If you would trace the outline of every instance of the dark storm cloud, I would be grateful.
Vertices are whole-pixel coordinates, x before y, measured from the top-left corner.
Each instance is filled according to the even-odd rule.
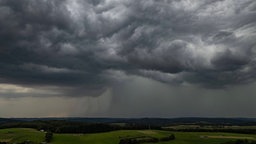
[[[256,17],[255,0],[227,0],[215,1],[207,0],[199,1],[183,0],[179,1],[173,0],[168,1],[164,0],[125,0],[121,1],[113,0],[39,0],[0,0],[0,83],[7,83],[34,86],[46,85],[67,87],[63,93],[70,95],[97,95],[117,82],[124,80],[127,74],[145,76],[160,81],[172,84],[197,84],[209,87],[221,87],[229,85],[252,82],[255,80],[255,61]]]

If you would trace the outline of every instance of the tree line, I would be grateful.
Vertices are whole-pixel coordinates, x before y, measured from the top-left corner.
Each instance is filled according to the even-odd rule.
[[[51,120],[47,121],[39,121],[19,122],[12,122],[0,124],[0,129],[9,128],[31,128],[39,130],[49,131],[55,133],[92,133],[107,132],[117,130],[123,130],[144,129],[148,129],[148,125],[137,124],[133,124],[117,125],[105,123],[93,123],[79,122],[75,122],[59,120]],[[154,129],[161,129],[160,127],[152,126],[149,128]]]

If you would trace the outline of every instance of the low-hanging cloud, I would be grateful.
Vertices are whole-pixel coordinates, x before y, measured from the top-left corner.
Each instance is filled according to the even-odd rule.
[[[256,30],[256,2],[252,0],[204,0],[200,1],[184,0],[179,1],[175,0],[168,1],[164,0],[85,0],[0,0],[0,82],[25,86],[41,86],[64,87],[60,94],[80,96],[85,95],[98,95],[108,88],[131,78],[135,75],[149,78],[169,84],[181,85],[185,84],[198,85],[213,88],[255,82]]]

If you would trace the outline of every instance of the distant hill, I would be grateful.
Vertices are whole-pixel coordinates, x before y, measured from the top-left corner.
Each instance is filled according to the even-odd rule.
[[[0,118],[0,125],[1,123],[12,122],[16,122],[18,120],[7,118]]]
[[[203,124],[208,125],[206,124],[213,125],[256,125],[256,119],[240,118],[174,118],[170,119],[162,118],[143,118],[141,119],[133,119],[127,120],[124,122],[129,123],[133,123],[140,124],[138,123],[144,124],[146,123],[154,125],[159,125],[163,126],[166,125],[185,124]]]
[[[142,125],[150,125],[163,126],[179,124],[203,124],[208,125],[206,124],[213,125],[256,125],[256,119],[254,118],[204,118],[189,117],[185,118],[0,118],[0,123],[23,121],[28,121],[26,122],[33,121],[40,121],[59,120],[75,122],[97,123],[122,123]]]

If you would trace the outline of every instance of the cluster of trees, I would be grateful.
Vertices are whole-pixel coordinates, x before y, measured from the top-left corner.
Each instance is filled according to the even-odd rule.
[[[159,139],[154,137],[144,136],[140,137],[124,138],[120,139],[119,144],[134,144],[149,143],[153,143],[164,142],[168,141],[175,140],[175,138],[174,134],[171,134],[171,135],[167,137],[163,137]]]
[[[175,140],[175,135],[173,134],[169,135],[171,136],[165,137],[160,138],[160,141],[164,141],[162,142],[167,141]]]

